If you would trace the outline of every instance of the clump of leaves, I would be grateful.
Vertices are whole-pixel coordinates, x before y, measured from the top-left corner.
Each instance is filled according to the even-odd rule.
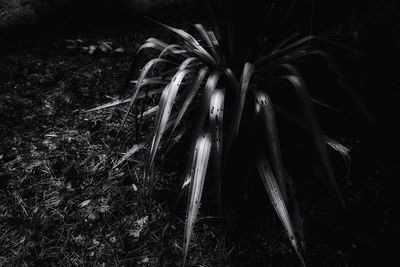
[[[305,265],[302,243],[301,225],[298,213],[293,191],[289,186],[291,181],[282,158],[280,138],[276,121],[276,111],[282,114],[311,136],[315,151],[326,176],[343,206],[344,200],[336,181],[327,145],[334,149],[343,147],[336,141],[324,135],[315,112],[313,100],[307,88],[298,63],[311,57],[320,57],[335,76],[338,82],[364,113],[368,115],[365,108],[345,80],[327,53],[317,47],[319,43],[337,44],[317,36],[294,34],[279,42],[269,37],[266,28],[266,22],[273,12],[274,4],[268,5],[267,1],[233,2],[221,1],[212,2],[210,16],[212,25],[209,29],[200,24],[195,24],[192,32],[155,22],[176,37],[176,43],[168,44],[156,38],[149,38],[138,50],[138,54],[147,48],[158,51],[157,56],[146,63],[137,80],[133,81],[133,66],[126,86],[134,85],[129,97],[97,108],[108,107],[123,103],[129,103],[123,125],[138,98],[147,98],[151,95],[160,95],[159,104],[148,110],[158,112],[151,140],[145,170],[145,177],[149,182],[149,194],[151,198],[154,182],[154,166],[162,138],[168,135],[166,143],[177,143],[184,133],[190,133],[193,139],[188,165],[183,181],[182,190],[188,190],[187,216],[185,229],[183,265],[186,263],[193,227],[197,217],[208,167],[212,165],[212,173],[216,179],[217,197],[221,198],[222,177],[229,164],[232,152],[240,132],[246,130],[244,120],[252,120],[258,126],[252,141],[257,144],[252,157],[270,199],[302,264]],[[275,105],[270,93],[277,85],[283,90],[287,90],[295,97],[302,116],[298,117],[292,114],[283,107]],[[253,14],[248,21],[238,22],[237,17],[247,18],[246,14]],[[294,3],[292,3],[283,17],[288,17]],[[191,119],[181,125],[183,118],[190,115]],[[346,149],[337,151],[346,153]],[[140,123],[141,115],[137,114]]]

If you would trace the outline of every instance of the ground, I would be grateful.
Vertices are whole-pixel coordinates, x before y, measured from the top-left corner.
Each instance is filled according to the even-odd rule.
[[[137,134],[132,119],[118,132],[123,113],[123,107],[92,112],[85,112],[89,109],[111,101],[118,96],[133,55],[139,45],[148,37],[154,35],[154,26],[147,27],[102,29],[69,33],[43,33],[28,42],[21,38],[6,43],[0,57],[0,111],[1,115],[0,150],[0,266],[92,265],[97,266],[179,266],[182,254],[184,209],[172,209],[172,198],[179,178],[172,164],[157,171],[156,198],[149,213],[143,178],[143,165],[146,149],[140,149],[129,159],[120,163],[122,156],[149,133],[152,121],[151,116],[145,118],[145,127]],[[391,208],[396,204],[387,202],[391,199],[391,190],[387,190],[384,178],[396,174],[391,170],[399,167],[383,155],[364,155],[369,153],[387,151],[377,149],[370,140],[361,140],[354,136],[347,136],[345,142],[351,147],[353,162],[350,180],[345,183],[345,192],[349,207],[344,211],[331,197],[330,189],[325,187],[319,192],[313,180],[305,182],[299,193],[303,197],[301,202],[304,219],[310,266],[360,266],[359,254],[374,253],[379,257],[392,253],[379,250],[379,246],[389,240],[393,226]],[[217,217],[203,209],[190,251],[190,263],[200,266],[299,266],[296,257],[272,208],[268,206],[266,197],[260,205],[266,210],[247,208],[255,214],[247,212],[240,221]],[[102,52],[99,47],[92,54],[88,52],[105,42],[111,47]],[[380,249],[387,250],[387,244]]]

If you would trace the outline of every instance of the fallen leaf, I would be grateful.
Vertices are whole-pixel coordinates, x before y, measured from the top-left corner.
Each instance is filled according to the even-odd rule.
[[[92,201],[89,199],[87,200],[86,200],[80,203],[80,206],[81,208],[86,206]]]
[[[94,53],[97,47],[92,45],[90,46],[89,47],[88,53],[91,55]]]
[[[125,49],[121,47],[116,49],[112,52],[119,53],[124,53],[125,51]]]

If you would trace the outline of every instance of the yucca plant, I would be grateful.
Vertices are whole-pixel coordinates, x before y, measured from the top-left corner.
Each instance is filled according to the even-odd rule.
[[[137,80],[133,80],[133,66],[127,81],[126,86],[130,93],[130,97],[95,108],[99,109],[125,103],[129,105],[122,126],[139,97],[145,99],[152,95],[160,95],[158,105],[150,108],[146,112],[157,112],[154,130],[150,140],[150,147],[145,166],[145,178],[149,183],[149,197],[151,197],[154,183],[154,166],[162,138],[168,135],[165,144],[174,144],[185,134],[191,134],[193,141],[190,148],[190,155],[182,186],[182,192],[188,189],[187,218],[185,228],[183,265],[185,265],[195,221],[198,214],[206,175],[209,172],[216,181],[217,198],[221,204],[222,179],[229,164],[240,133],[247,130],[254,144],[254,155],[245,158],[255,159],[251,163],[257,170],[272,203],[302,264],[305,265],[301,237],[301,225],[295,200],[288,171],[283,161],[279,134],[276,121],[276,112],[287,118],[311,137],[317,157],[327,179],[333,187],[340,201],[344,206],[344,200],[335,178],[328,151],[328,146],[342,153],[346,154],[346,149],[336,141],[323,134],[315,112],[313,100],[307,88],[298,63],[312,57],[320,57],[330,69],[337,79],[339,85],[346,90],[362,111],[367,114],[366,110],[338,70],[329,55],[318,48],[318,44],[325,43],[342,47],[326,39],[310,35],[293,34],[281,41],[274,39],[274,32],[268,26],[274,16],[274,5],[267,1],[212,1],[210,6],[210,29],[200,24],[195,24],[191,32],[155,22],[176,37],[176,42],[169,44],[155,38],[149,38],[138,50],[138,54],[147,48],[159,51],[156,57],[148,61],[142,69]],[[296,116],[282,106],[275,105],[270,93],[276,87],[285,91],[285,96],[294,95],[302,116]],[[293,7],[293,3],[287,7],[287,13],[278,12],[281,17],[286,19]],[[136,114],[140,126],[144,110],[142,107],[140,114]],[[248,131],[250,119],[256,126],[254,131]],[[191,119],[184,120],[190,113]],[[212,165],[212,172],[206,170]]]

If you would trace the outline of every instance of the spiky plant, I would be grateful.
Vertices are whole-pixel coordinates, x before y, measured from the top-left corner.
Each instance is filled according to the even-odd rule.
[[[365,108],[345,81],[328,54],[317,48],[318,43],[333,43],[317,36],[294,34],[279,42],[273,39],[274,32],[266,27],[271,20],[274,6],[265,1],[221,1],[212,1],[210,17],[211,25],[210,30],[200,24],[194,25],[193,33],[155,22],[176,37],[176,43],[168,44],[156,38],[149,38],[138,50],[138,54],[147,48],[159,51],[156,57],[148,61],[141,71],[137,80],[132,81],[133,67],[128,78],[127,86],[134,84],[129,98],[101,106],[95,109],[108,107],[123,103],[129,103],[128,110],[123,121],[123,125],[137,99],[154,95],[160,95],[158,105],[147,110],[158,112],[145,167],[145,177],[149,182],[149,195],[152,195],[154,180],[153,171],[161,140],[168,132],[167,143],[177,142],[184,133],[190,132],[193,140],[187,169],[183,181],[182,190],[188,189],[187,218],[185,228],[183,265],[185,265],[195,221],[198,213],[208,167],[211,161],[213,175],[216,179],[217,197],[221,198],[222,177],[230,163],[232,149],[237,143],[237,136],[243,131],[246,124],[243,120],[253,120],[257,125],[253,140],[257,145],[251,158],[256,159],[251,163],[256,167],[271,201],[302,264],[306,265],[303,255],[299,220],[292,220],[299,211],[289,207],[289,203],[294,201],[293,191],[288,186],[290,179],[282,158],[280,139],[274,113],[278,111],[311,136],[318,158],[325,174],[343,205],[344,201],[335,178],[328,152],[327,144],[338,151],[347,152],[337,142],[324,135],[315,112],[313,101],[307,88],[297,63],[314,56],[322,58],[342,86],[365,113]],[[292,115],[282,107],[274,105],[269,92],[277,86],[289,91],[296,99],[302,114],[301,118]],[[184,123],[181,131],[176,134],[185,115],[190,113],[193,117]],[[292,3],[282,17],[287,17],[293,6]]]

